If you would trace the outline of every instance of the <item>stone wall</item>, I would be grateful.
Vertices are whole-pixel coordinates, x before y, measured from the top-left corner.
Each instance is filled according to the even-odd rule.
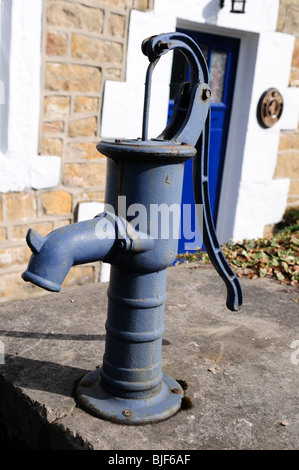
[[[79,203],[89,201],[104,201],[106,159],[96,151],[96,145],[100,138],[101,114],[102,100],[105,80],[124,80],[125,74],[127,37],[130,11],[134,9],[145,10],[152,7],[152,0],[44,0],[43,12],[42,67],[39,154],[60,156],[62,160],[60,185],[54,188],[42,190],[30,190],[0,194],[0,301],[23,298],[45,294],[44,290],[23,281],[21,275],[27,265],[31,253],[25,242],[26,235],[28,228],[35,228],[42,236],[59,227],[76,221],[76,215]],[[64,283],[62,288],[98,281],[100,263],[72,267]]]
[[[281,131],[280,141],[275,177],[286,177],[291,179],[288,201],[288,206],[299,206],[299,126],[296,131]],[[295,44],[292,63],[292,68],[290,76],[290,86],[299,86],[299,0],[280,0],[280,7],[277,28],[278,31],[291,34],[295,36]]]
[[[21,277],[29,259],[30,251],[25,242],[26,231],[31,227],[44,235],[57,228],[75,221],[78,207],[81,202],[93,201],[102,202],[104,197],[106,161],[95,149],[100,137],[102,104],[104,87],[106,79],[121,81],[125,80],[126,53],[130,11],[134,9],[144,10],[153,8],[153,0],[44,0],[43,15],[41,102],[40,119],[39,151],[40,155],[59,156],[62,162],[60,184],[52,189],[35,190],[31,189],[20,192],[0,193],[0,301],[29,297],[44,294],[43,290],[23,281]],[[299,129],[295,131],[282,131],[275,177],[289,177],[291,182],[288,205],[299,205]],[[277,30],[296,35],[290,84],[294,86],[299,78],[299,0],[281,0]],[[71,268],[63,287],[79,285],[98,281],[100,265],[96,263]]]

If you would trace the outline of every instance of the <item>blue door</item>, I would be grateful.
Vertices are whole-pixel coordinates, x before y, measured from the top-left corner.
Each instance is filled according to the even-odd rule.
[[[239,47],[239,39],[197,32],[188,30],[179,29],[177,30],[192,37],[202,50],[208,65],[210,73],[210,84],[212,92],[209,173],[210,202],[214,223],[216,224],[225,154],[233,94]],[[182,225],[181,235],[178,246],[178,253],[190,252],[195,251],[200,239],[198,227],[195,214],[192,178],[192,160],[188,160],[185,165],[182,201]],[[170,90],[169,117],[171,114],[175,95],[178,85],[188,80],[188,65],[183,55],[175,50],[173,62]],[[192,221],[191,225],[184,223],[187,217]],[[188,207],[193,208],[190,213]],[[183,206],[187,209],[183,211]]]

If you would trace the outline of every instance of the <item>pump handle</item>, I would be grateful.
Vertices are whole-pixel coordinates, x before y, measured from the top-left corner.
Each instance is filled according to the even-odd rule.
[[[202,235],[204,246],[214,267],[225,283],[227,290],[227,297],[226,304],[227,308],[233,311],[237,311],[241,308],[243,300],[242,290],[238,278],[227,262],[220,247],[216,233],[211,212],[210,204],[208,178],[209,154],[210,120],[210,107],[211,91],[209,87],[209,71],[203,55],[197,44],[186,34],[175,32],[153,36],[144,40],[142,44],[142,51],[148,58],[150,62],[147,74],[145,95],[143,129],[143,140],[147,140],[147,130],[150,93],[150,86],[153,69],[162,55],[171,50],[178,49],[183,53],[189,64],[190,70],[190,79],[188,83],[183,83],[178,92],[175,101],[172,115],[167,126],[156,139],[166,141],[174,141],[195,146],[197,151],[193,161],[193,179],[194,201],[203,207],[203,220]]]

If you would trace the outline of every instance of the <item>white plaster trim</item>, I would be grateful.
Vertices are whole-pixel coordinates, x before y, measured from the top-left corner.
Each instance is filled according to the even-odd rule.
[[[9,47],[7,50],[7,44],[1,44],[1,54],[10,54],[2,63],[6,69],[2,71],[3,75],[4,102],[6,119],[1,120],[1,129],[2,145],[0,155],[0,192],[15,191],[21,191],[27,188],[33,188],[38,189],[56,186],[59,182],[60,176],[60,156],[38,156],[38,142],[40,111],[40,85],[42,17],[42,0],[33,0],[29,1],[11,0],[11,18],[8,13],[2,0],[1,5],[1,20],[10,22],[10,29],[7,23],[6,28],[11,35]]]
[[[246,238],[249,239],[263,237],[265,225],[277,223],[281,220],[285,210],[286,204],[286,199],[289,189],[290,182],[289,179],[275,179],[266,181],[256,181],[248,183],[240,183],[239,195],[234,228],[232,239],[236,241],[241,241]]]
[[[29,155],[30,161],[26,158],[15,158],[11,159],[6,156],[0,155],[0,192],[6,193],[4,192],[22,191],[28,188],[39,189],[54,187],[59,183],[61,161],[60,157],[54,156],[36,156],[36,158]]]
[[[289,179],[273,179],[277,159],[280,131],[286,124],[290,125],[292,120],[295,129],[298,122],[298,103],[289,100],[285,103],[284,114],[291,114],[290,120],[286,119],[285,124],[282,119],[271,128],[265,129],[258,124],[256,113],[258,102],[262,93],[273,86],[280,91],[284,99],[290,95],[288,83],[295,37],[287,34],[267,31],[259,34],[255,68],[252,83],[245,78],[240,89],[235,91],[234,102],[238,103],[242,102],[242,97],[239,93],[249,88],[251,92],[248,119],[243,151],[239,156],[243,154],[238,166],[237,178],[232,183],[232,176],[234,167],[228,146],[227,150],[220,202],[218,222],[217,227],[219,239],[224,242],[229,239],[238,240],[263,236],[263,230],[265,225],[277,223],[282,217],[287,204],[287,200],[290,183]],[[233,138],[238,139],[237,132],[238,124],[235,128],[235,135],[230,133],[230,145]],[[233,107],[232,114],[234,120],[236,117],[236,111]],[[291,93],[295,98],[296,89]]]
[[[207,1],[199,0],[155,0],[155,13],[162,15],[174,15],[179,18],[190,21],[212,25],[220,27],[244,31],[252,32],[271,31],[275,30],[279,7],[279,0],[248,0],[246,3],[246,14],[234,14],[230,13],[231,7],[231,0],[226,0],[223,10],[219,8],[220,0],[214,0]]]
[[[297,129],[299,122],[299,87],[292,86],[294,87],[289,87],[285,89],[283,97],[284,101],[284,108],[285,112],[283,112],[282,116],[279,122],[279,127],[280,125],[281,130],[292,130]]]

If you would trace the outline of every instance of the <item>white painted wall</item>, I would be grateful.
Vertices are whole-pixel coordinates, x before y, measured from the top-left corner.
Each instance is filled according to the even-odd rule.
[[[243,157],[243,162],[232,238],[239,240],[245,238],[262,237],[265,225],[280,222],[285,209],[289,187],[289,179],[273,179],[276,165],[280,131],[284,129],[297,129],[299,114],[299,90],[295,88],[288,88],[289,77],[294,43],[294,36],[275,32],[264,32],[259,35],[259,39],[249,114]],[[284,102],[284,110],[281,120],[271,128],[263,129],[258,123],[256,116],[257,104],[263,92],[272,87],[277,88],[283,96]]]
[[[42,0],[1,0],[1,81],[2,95],[0,133],[1,140],[0,155],[0,192],[19,191],[29,188],[39,189],[55,186],[59,183],[60,173],[60,156],[38,156],[38,139],[40,112],[40,76],[41,52]]]
[[[217,231],[220,242],[262,236],[265,225],[277,222],[281,219],[286,206],[289,183],[289,179],[273,179],[277,156],[279,134],[281,129],[297,129],[299,105],[298,87],[289,88],[288,84],[294,41],[294,36],[275,32],[279,5],[279,0],[251,0],[246,2],[246,14],[230,14],[231,1],[226,0],[224,9],[219,9],[219,0],[155,0],[154,11],[147,13],[132,11],[130,22],[126,83],[106,82],[102,122],[102,137],[136,138],[141,136],[142,114],[145,75],[148,62],[141,52],[140,47],[142,40],[151,35],[175,30],[177,24],[192,29],[240,38],[241,42],[233,105],[224,170],[220,205],[217,226]],[[161,60],[153,75],[155,80],[152,93],[150,137],[155,137],[164,128],[167,116],[170,72],[170,61],[167,53]],[[256,108],[261,94],[270,87],[277,87],[284,98],[284,110],[281,120],[270,129],[261,129],[256,118]]]
[[[219,6],[220,0],[155,0],[155,13],[162,15],[174,15],[178,18],[211,25],[215,25],[226,28],[252,32],[269,31],[275,30],[279,6],[279,0],[248,0],[246,3],[246,14],[231,14],[231,0],[225,0],[225,6],[221,10]]]
[[[262,237],[265,225],[275,223],[281,220],[286,207],[289,184],[289,179],[273,179],[277,158],[280,130],[297,129],[299,114],[299,92],[298,88],[288,86],[294,42],[293,36],[276,32],[266,32],[257,35],[256,45],[252,44],[248,47],[248,41],[252,42],[252,38],[247,34],[241,44],[239,69],[235,94],[233,111],[227,149],[219,211],[217,229],[220,240],[225,241],[230,239],[237,240],[248,238]],[[284,110],[281,118],[272,128],[264,129],[259,125],[256,116],[257,105],[262,93],[272,87],[277,88],[283,96],[284,102]],[[246,63],[247,59],[256,50],[254,69]],[[249,112],[246,117],[246,127],[239,122],[239,113]],[[244,102],[243,92],[250,93],[249,99]],[[253,71],[253,77],[248,76],[249,71]]]

